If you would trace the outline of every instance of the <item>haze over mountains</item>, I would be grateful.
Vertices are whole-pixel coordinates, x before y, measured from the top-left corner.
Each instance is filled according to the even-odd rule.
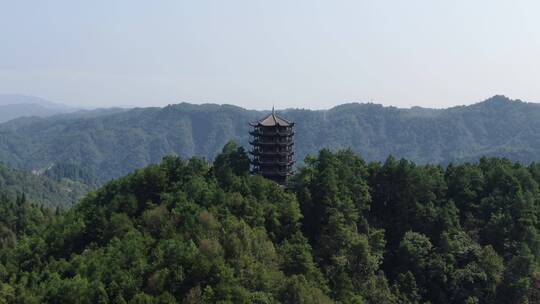
[[[69,113],[80,110],[80,109],[53,102],[39,97],[13,94],[0,94],[0,123],[21,117],[28,117],[32,116],[45,117],[51,116],[56,114]]]
[[[120,176],[151,163],[155,163],[168,153],[184,157],[199,156],[211,160],[228,140],[234,140],[245,147],[249,146],[248,123],[262,116],[267,112],[248,110],[234,106],[209,104],[197,105],[182,103],[161,108],[137,108],[129,110],[103,110],[41,118],[20,118],[0,125],[0,161],[17,168],[29,170],[41,169],[52,164],[69,164],[78,166],[102,182]],[[302,161],[306,155],[315,153],[323,148],[338,149],[350,148],[370,161],[385,160],[389,155],[406,158],[419,163],[441,163],[473,161],[485,155],[507,157],[515,161],[530,162],[540,160],[540,105],[510,99],[503,96],[494,96],[486,101],[468,106],[460,106],[442,110],[420,108],[402,109],[374,104],[345,104],[323,111],[292,109],[279,112],[296,123],[295,148],[297,161]]]

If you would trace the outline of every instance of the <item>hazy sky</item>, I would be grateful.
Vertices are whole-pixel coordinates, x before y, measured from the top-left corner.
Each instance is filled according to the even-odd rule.
[[[208,102],[229,103],[255,109],[278,107],[328,108],[341,103],[370,101],[404,107],[413,105],[437,107],[474,103],[497,93],[533,102],[540,100],[540,1],[416,0],[373,1],[221,0],[212,1],[108,0],[77,1],[71,0],[0,0],[0,92],[34,95],[69,104],[106,106],[115,105],[162,105],[184,101],[196,103]]]

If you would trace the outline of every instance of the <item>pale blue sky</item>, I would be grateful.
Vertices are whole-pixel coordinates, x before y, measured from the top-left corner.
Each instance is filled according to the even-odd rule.
[[[81,1],[69,0],[0,0],[0,92],[35,95],[68,104],[107,106],[116,105],[161,105],[184,101],[196,103],[209,102],[234,104],[249,108],[291,107],[328,108],[341,103],[370,101],[403,107],[414,105],[440,107],[473,103],[499,93],[533,102],[540,100],[540,1],[407,0],[339,1],[298,1],[218,0],[214,1],[104,0]]]

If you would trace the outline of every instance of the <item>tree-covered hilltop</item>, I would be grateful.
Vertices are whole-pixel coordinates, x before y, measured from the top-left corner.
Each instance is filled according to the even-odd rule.
[[[89,174],[97,177],[100,183],[122,176],[151,163],[157,163],[166,155],[172,154],[187,158],[195,156],[213,159],[228,140],[233,139],[244,146],[248,147],[248,122],[262,117],[265,113],[227,105],[193,105],[184,103],[160,108],[140,108],[127,111],[112,111],[94,115],[67,114],[50,118],[31,118],[19,119],[0,125],[0,160],[19,169],[38,170],[53,164],[67,163],[77,165]],[[443,110],[417,108],[401,109],[372,104],[345,104],[326,111],[297,110],[286,110],[280,113],[296,122],[295,149],[297,160],[302,161],[307,154],[315,154],[324,147],[334,150],[351,148],[369,161],[383,161],[387,155],[406,158],[417,163],[449,163],[475,160],[483,155],[503,157],[526,163],[537,160],[540,153],[540,105],[511,100],[502,96],[496,96],[484,102],[469,106],[456,107]]]
[[[502,159],[484,158],[475,164],[451,165],[447,167],[416,165],[410,161],[391,158],[382,163],[368,163],[349,150],[334,152],[323,150],[315,157],[308,158],[286,189],[261,177],[248,175],[249,164],[244,150],[231,143],[226,145],[211,167],[205,160],[172,157],[111,182],[89,195],[71,209],[55,216],[42,208],[32,207],[19,198],[16,202],[0,199],[0,300],[6,303],[533,303],[540,301],[540,208],[540,165],[525,166]]]
[[[70,207],[96,186],[96,182],[95,178],[90,177],[83,173],[73,165],[63,165],[53,166],[41,173],[23,171],[10,168],[5,165],[0,163],[0,196],[5,196],[6,199],[15,200],[24,195],[27,200],[35,204],[51,208],[57,208],[66,209]]]

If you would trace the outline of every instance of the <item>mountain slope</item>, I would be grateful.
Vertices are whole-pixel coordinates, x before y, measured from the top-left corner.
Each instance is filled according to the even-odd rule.
[[[0,160],[17,167],[32,170],[42,168],[52,163],[70,163],[78,165],[97,177],[102,182],[120,176],[151,163],[158,162],[164,155],[173,154],[188,157],[195,155],[211,159],[230,138],[247,147],[249,139],[248,132],[248,122],[261,117],[266,112],[252,111],[229,105],[194,105],[183,103],[162,108],[140,108],[94,117],[82,117],[69,114],[50,118],[19,119],[0,125]],[[496,96],[478,104],[439,110],[417,108],[401,109],[373,104],[345,104],[326,111],[315,111],[294,109],[282,111],[283,115],[296,122],[296,160],[301,161],[308,154],[327,147],[332,149],[351,148],[368,160],[383,160],[390,154],[399,157],[404,157],[420,163],[444,163],[477,159],[483,155],[508,157],[517,161],[529,162],[540,159],[540,105],[508,99],[503,96]]]
[[[57,170],[48,169],[55,175],[46,173],[41,175],[34,173],[12,169],[0,163],[0,195],[6,196],[9,199],[14,200],[18,197],[24,195],[29,202],[47,207],[54,208],[58,207],[63,208],[67,208],[71,206],[92,189],[91,181],[89,180],[83,182],[68,178]]]

